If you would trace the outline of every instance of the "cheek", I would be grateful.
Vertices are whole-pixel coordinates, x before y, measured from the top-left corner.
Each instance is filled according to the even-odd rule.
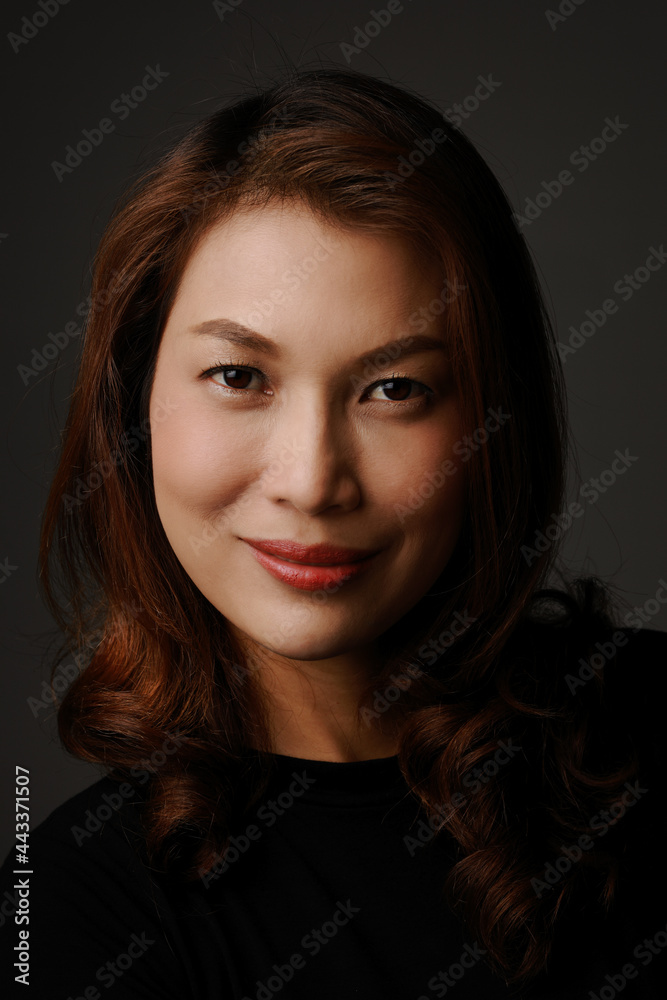
[[[184,394],[180,397],[178,410],[165,422],[154,424],[151,420],[151,441],[153,476],[156,499],[160,512],[172,517],[177,508],[182,516],[204,516],[232,502],[241,489],[245,488],[253,466],[251,437],[240,428],[233,432],[227,425],[224,430],[215,409],[190,402]]]
[[[467,483],[467,465],[454,449],[460,440],[460,426],[457,413],[452,412],[448,418],[437,424],[424,428],[422,433],[411,436],[409,445],[402,449],[401,461],[392,464],[393,474],[385,479],[393,505],[405,505],[413,515],[412,528],[455,514],[464,505]],[[406,521],[405,530],[411,530]]]

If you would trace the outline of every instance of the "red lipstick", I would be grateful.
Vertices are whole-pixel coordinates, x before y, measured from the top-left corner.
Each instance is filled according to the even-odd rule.
[[[368,565],[377,550],[355,549],[337,546],[326,543],[308,546],[288,540],[242,538],[251,548],[255,557],[274,577],[299,589],[313,591],[333,585],[337,586],[359,575]]]

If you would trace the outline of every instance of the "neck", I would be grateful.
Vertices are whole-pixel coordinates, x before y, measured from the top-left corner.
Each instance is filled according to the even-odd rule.
[[[253,648],[252,656],[259,669],[252,671],[265,703],[271,734],[271,752],[305,759],[346,762],[394,756],[398,751],[399,712],[395,709],[369,721],[360,718],[358,707],[360,697],[379,665],[376,656],[346,654],[320,660],[298,660],[279,655],[262,647],[259,661],[257,649]]]

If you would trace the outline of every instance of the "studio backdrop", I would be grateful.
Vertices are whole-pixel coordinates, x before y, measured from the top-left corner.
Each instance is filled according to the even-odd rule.
[[[59,637],[40,597],[37,561],[40,520],[58,450],[80,352],[85,316],[106,303],[90,300],[90,261],[116,201],[128,184],[190,126],[217,107],[267,86],[291,68],[349,67],[415,90],[468,135],[502,183],[538,267],[564,367],[576,461],[569,472],[568,505],[535,547],[557,545],[572,572],[598,574],[613,585],[626,610],[647,628],[667,629],[667,561],[664,520],[666,462],[664,302],[667,277],[667,219],[665,215],[665,6],[652,1],[553,0],[551,8],[533,0],[388,0],[321,0],[307,5],[296,0],[117,0],[113,4],[78,0],[9,0],[2,7],[3,120],[3,204],[0,221],[4,317],[2,341],[3,512],[0,563],[3,626],[1,795],[4,805],[0,847],[3,858],[14,841],[13,794],[17,766],[30,775],[32,827],[72,794],[96,780],[98,770],[70,758],[58,747],[53,696],[47,679]],[[426,145],[397,167],[404,174],[418,168],[430,151]],[[67,661],[54,682],[64,690],[68,680]]]

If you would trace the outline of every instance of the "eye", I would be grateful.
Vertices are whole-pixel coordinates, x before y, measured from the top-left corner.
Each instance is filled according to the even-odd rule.
[[[201,373],[202,378],[208,377],[220,388],[233,392],[240,392],[252,388],[252,378],[256,375],[260,381],[263,377],[261,372],[249,366],[240,363],[225,364],[219,364]]]
[[[366,395],[374,402],[387,402],[405,406],[425,405],[432,401],[435,394],[429,387],[403,374],[394,373],[390,378],[377,382],[367,390]],[[219,364],[202,372],[200,376],[203,380],[208,378],[222,391],[229,394],[240,394],[253,389],[252,380],[255,375],[261,384],[267,380],[262,372],[243,362]],[[390,396],[395,395],[399,398],[372,398],[372,394],[379,390]],[[413,390],[417,390],[416,396]]]
[[[385,393],[396,394],[400,397],[397,399],[389,399],[390,402],[402,403],[423,402],[428,401],[423,397],[429,397],[434,394],[427,386],[410,378],[406,375],[393,374],[391,378],[377,383],[369,391],[370,394],[380,389]],[[409,398],[410,392],[414,389],[420,390],[417,395]]]

